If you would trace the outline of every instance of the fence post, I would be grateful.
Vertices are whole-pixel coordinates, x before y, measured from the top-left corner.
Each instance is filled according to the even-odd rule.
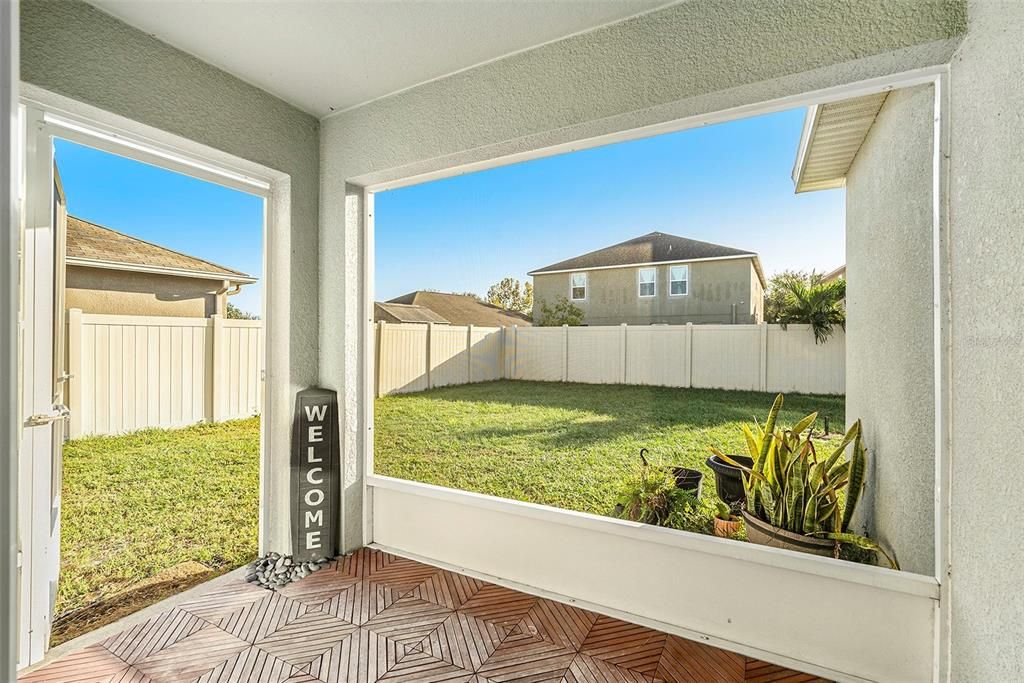
[[[511,374],[510,379],[515,381],[517,373],[518,336],[518,325],[512,325],[513,337],[513,346],[511,360]]]
[[[427,389],[432,388],[432,379],[431,375],[432,361],[432,337],[435,323],[431,322],[427,323],[426,348],[426,371]]]
[[[685,327],[686,333],[686,342],[687,348],[685,357],[686,369],[684,386],[687,388],[692,388],[693,361],[694,357],[693,332],[693,322],[687,322]]]
[[[621,383],[626,384],[627,382],[627,365],[628,361],[627,348],[627,340],[628,326],[625,322],[620,325],[621,331],[622,366],[621,373]]]
[[[211,367],[208,371],[211,388],[211,414],[210,418],[212,422],[223,422],[226,417],[226,394],[228,389],[226,377],[225,350],[226,336],[223,316],[219,314],[211,315],[212,359]]]
[[[380,389],[381,387],[381,374],[382,370],[381,365],[383,338],[386,322],[381,320],[376,323],[375,338],[375,344],[374,348],[375,352],[374,381],[374,397],[378,399],[381,395]]]
[[[68,438],[73,439],[81,436],[82,432],[82,370],[82,310],[73,308],[68,311],[68,365],[67,372],[69,376],[66,386],[67,392],[66,400],[70,409],[70,413]]]
[[[473,325],[470,323],[467,327],[467,362],[468,366],[467,375],[467,383],[472,383],[473,380],[472,375],[472,341]]]
[[[569,378],[569,328],[567,324],[563,324],[563,352],[562,375],[562,381],[567,382]]]
[[[759,347],[760,356],[759,360],[760,364],[760,370],[759,385],[760,391],[764,392],[768,390],[767,385],[767,365],[768,359],[767,355],[768,339],[768,332],[767,323],[763,322],[759,324],[760,342]]]

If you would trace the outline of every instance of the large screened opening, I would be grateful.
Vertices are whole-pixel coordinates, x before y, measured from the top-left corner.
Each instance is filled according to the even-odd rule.
[[[926,84],[816,103],[518,163],[373,193],[373,475],[558,509],[916,574],[934,576],[935,423],[933,195],[935,130],[933,86]],[[901,296],[908,286],[923,296]]]

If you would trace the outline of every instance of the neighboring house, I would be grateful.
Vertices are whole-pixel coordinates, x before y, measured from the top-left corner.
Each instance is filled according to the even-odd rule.
[[[757,253],[653,231],[646,235],[541,268],[528,273],[534,278],[534,319],[539,320],[542,303],[552,305],[562,296],[583,310],[585,325],[719,323],[744,324],[761,322],[765,281]]]
[[[822,282],[825,283],[840,279],[845,279],[846,273],[846,265],[844,264],[822,276]]]
[[[420,307],[430,310],[445,322],[458,326],[471,325],[485,327],[529,326],[533,323],[528,315],[514,311],[509,311],[466,295],[424,291],[416,291],[393,299],[386,303],[375,306],[375,315],[379,315],[379,307],[397,304]],[[376,316],[376,320],[387,319]],[[411,322],[432,322],[415,320]],[[394,315],[394,310],[388,313]]]
[[[256,278],[202,259],[177,252],[69,215],[67,225],[66,289],[65,304],[68,309],[77,308],[86,313],[150,316],[207,317],[216,314],[226,314],[227,297],[240,291],[242,286],[256,282]]]
[[[417,323],[422,324],[433,323],[446,325],[450,322],[430,309],[420,305],[383,302],[375,302],[374,309],[374,322],[401,323]]]

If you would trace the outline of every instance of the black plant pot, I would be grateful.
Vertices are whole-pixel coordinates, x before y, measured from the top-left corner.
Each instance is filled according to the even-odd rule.
[[[715,474],[716,491],[720,499],[728,505],[743,501],[745,501],[746,496],[740,469],[723,461],[717,455],[713,455],[705,462]],[[748,467],[753,467],[753,459],[749,457],[729,455],[736,462]]]
[[[679,466],[671,467],[672,473],[675,478],[677,488],[691,491],[696,498],[700,498],[702,491],[703,472]]]

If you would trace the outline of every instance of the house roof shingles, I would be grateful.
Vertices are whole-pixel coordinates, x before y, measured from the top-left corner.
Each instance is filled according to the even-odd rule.
[[[67,257],[138,266],[166,268],[216,275],[223,275],[225,279],[251,279],[250,275],[202,259],[181,253],[73,216],[67,216]]]
[[[375,319],[383,319],[389,317],[400,323],[431,323],[450,324],[447,320],[430,309],[420,305],[383,302],[375,302],[376,315]]]
[[[429,309],[454,325],[470,325],[489,327],[512,326],[531,326],[533,321],[526,315],[518,312],[505,310],[497,306],[481,301],[469,296],[436,292],[417,291],[392,299],[387,303],[410,304],[424,307]]]
[[[534,275],[552,272],[622,266],[652,263],[735,257],[749,257],[756,258],[757,254],[753,252],[658,232],[651,233],[531,271],[528,275]]]

